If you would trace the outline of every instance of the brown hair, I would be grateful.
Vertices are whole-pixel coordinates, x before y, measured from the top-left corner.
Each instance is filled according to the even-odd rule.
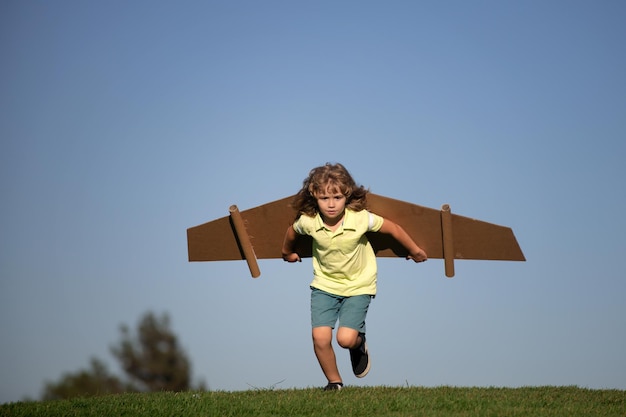
[[[346,196],[346,207],[356,211],[360,211],[366,208],[366,199],[368,191],[361,185],[357,185],[348,171],[343,165],[338,163],[334,164],[326,163],[325,165],[318,167],[312,169],[307,177],[303,182],[303,186],[296,195],[291,205],[297,212],[296,218],[303,214],[310,216],[315,216],[318,210],[317,205],[316,196],[327,190],[333,191],[337,191]]]

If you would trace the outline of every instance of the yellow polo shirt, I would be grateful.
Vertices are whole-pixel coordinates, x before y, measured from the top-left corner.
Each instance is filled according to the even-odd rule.
[[[295,233],[312,236],[313,240],[312,250],[314,277],[311,286],[338,296],[371,295],[376,295],[377,266],[375,254],[365,234],[370,231],[375,232],[379,231],[384,221],[382,217],[364,210],[356,212],[346,208],[342,225],[334,232],[325,227],[319,213],[314,217],[303,215],[293,224]]]

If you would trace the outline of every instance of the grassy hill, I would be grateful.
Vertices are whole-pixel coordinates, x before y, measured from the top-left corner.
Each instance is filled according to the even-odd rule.
[[[599,416],[626,416],[626,390],[592,390],[575,387],[476,388],[439,387],[433,388],[406,387],[347,387],[341,391],[327,392],[317,389],[275,390],[255,390],[236,392],[204,392],[125,394],[42,402],[22,402],[0,405],[0,416],[36,417],[75,416],[130,416],[137,417],[204,416],[234,416],[238,417],[255,416],[321,416],[326,417],[369,416],[424,416],[428,417],[481,416],[527,416],[531,417],[546,416],[580,417]]]

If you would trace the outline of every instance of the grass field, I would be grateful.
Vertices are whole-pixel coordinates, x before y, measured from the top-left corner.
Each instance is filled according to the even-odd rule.
[[[43,402],[22,402],[0,405],[0,416],[36,417],[75,416],[143,416],[148,417],[193,416],[235,416],[239,417],[254,416],[321,416],[326,417],[369,416],[424,416],[428,417],[473,416],[527,416],[531,417],[546,416],[580,417],[601,416],[626,416],[626,390],[592,390],[575,387],[480,388],[437,387],[433,388],[403,387],[376,387],[366,388],[348,387],[340,391],[326,393],[319,389],[273,390],[255,390],[236,392],[203,392],[127,394]]]

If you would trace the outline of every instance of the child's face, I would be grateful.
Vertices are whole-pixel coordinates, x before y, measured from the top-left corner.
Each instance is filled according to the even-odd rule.
[[[333,224],[337,222],[343,218],[346,202],[346,196],[342,194],[339,190],[331,190],[327,188],[324,192],[321,192],[316,195],[317,205],[320,213],[323,219],[326,223]]]

